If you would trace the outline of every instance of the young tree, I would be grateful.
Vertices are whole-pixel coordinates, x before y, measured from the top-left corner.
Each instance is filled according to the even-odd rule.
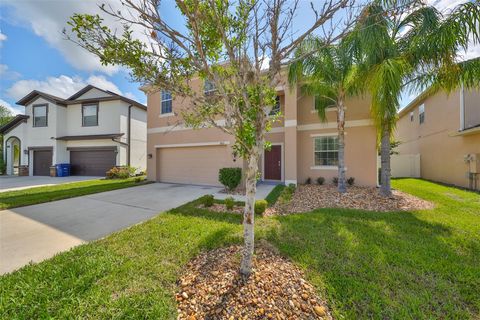
[[[352,47],[348,37],[345,37],[340,43],[336,44],[326,45],[323,40],[317,37],[308,37],[297,49],[295,53],[295,57],[301,57],[291,64],[289,70],[289,81],[292,85],[297,83],[301,84],[302,91],[306,94],[315,96],[315,107],[321,120],[325,122],[326,116],[326,109],[329,107],[335,107],[337,111],[338,149],[338,190],[341,194],[346,192],[345,162],[345,98],[356,94],[358,89],[355,64],[352,58]],[[313,51],[313,54],[305,54]]]
[[[459,5],[450,12],[443,14],[434,7],[426,4],[421,0],[375,0],[364,8],[355,31],[361,62],[360,67],[364,75],[366,88],[372,98],[371,109],[373,117],[380,133],[381,175],[381,183],[380,194],[387,197],[391,196],[390,177],[390,160],[391,136],[395,127],[401,91],[409,87],[418,88],[435,83],[436,88],[447,87],[451,89],[459,85],[462,79],[472,83],[468,78],[478,78],[479,74],[470,71],[479,69],[472,63],[457,64],[462,49],[466,49],[470,41],[479,42],[480,4],[474,1]]]
[[[294,32],[292,24],[299,8],[299,1],[279,0],[236,0],[175,0],[178,17],[185,25],[177,28],[161,14],[161,0],[123,0],[125,11],[115,11],[107,6],[100,6],[104,11],[125,23],[123,33],[119,34],[105,26],[101,17],[83,14],[75,14],[69,23],[72,31],[67,37],[98,56],[103,64],[119,64],[130,69],[133,80],[149,86],[153,90],[165,89],[171,92],[174,96],[187,98],[191,106],[181,114],[186,124],[194,128],[208,126],[215,127],[235,137],[234,150],[246,161],[246,197],[243,222],[244,228],[244,247],[240,270],[241,275],[248,276],[251,272],[254,247],[254,206],[259,159],[266,144],[265,133],[270,129],[272,119],[267,116],[275,102],[275,88],[279,83],[282,68],[298,45],[313,32],[322,30],[326,45],[341,38],[352,21],[351,0],[328,0],[318,8],[312,5],[314,15],[312,25],[300,32]],[[199,77],[215,88],[207,95],[193,90],[190,85],[193,77]],[[143,28],[150,38],[148,45],[136,38],[131,29],[131,25]],[[337,28],[329,28],[335,18]]]

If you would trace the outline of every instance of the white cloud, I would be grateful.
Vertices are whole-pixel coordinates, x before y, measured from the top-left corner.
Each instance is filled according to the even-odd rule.
[[[0,31],[0,43],[3,41],[7,40],[7,36]]]
[[[8,66],[4,64],[0,64],[0,77],[2,77],[4,79],[13,80],[17,79],[21,77],[21,74],[17,72],[13,71],[10,71]]]
[[[22,113],[22,112],[19,108],[15,107],[15,108],[10,105],[9,103],[2,99],[0,99],[0,105],[4,106],[5,107],[12,112],[12,114],[16,115]]]
[[[9,0],[4,0],[3,3],[13,8],[11,17],[6,17],[9,23],[29,26],[35,34],[43,38],[52,46],[59,50],[68,62],[77,69],[87,71],[99,71],[104,72],[110,75],[121,69],[117,66],[102,66],[98,58],[72,42],[65,39],[62,30],[69,27],[66,23],[74,13],[100,14],[104,19],[104,23],[113,30],[123,30],[120,22],[102,12],[98,6],[99,2],[111,5],[114,10],[125,10],[122,6],[120,1],[110,0],[97,0],[67,1]],[[135,35],[139,37],[143,36],[138,27],[134,27],[136,31]],[[145,35],[143,39],[147,39]]]
[[[108,80],[103,76],[92,75],[87,80],[80,77],[70,77],[65,75],[61,75],[58,77],[49,77],[44,80],[21,80],[14,83],[11,87],[6,90],[7,95],[15,100],[19,100],[33,90],[37,90],[63,98],[67,98],[87,85],[91,84],[102,89],[122,94],[118,87],[115,84]]]

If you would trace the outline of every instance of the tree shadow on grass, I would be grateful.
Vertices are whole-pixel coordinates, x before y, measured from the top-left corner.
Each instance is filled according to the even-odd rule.
[[[480,273],[479,265],[475,265],[475,256],[480,253],[479,244],[469,243],[473,250],[460,253],[455,250],[455,237],[450,229],[444,225],[423,221],[410,212],[391,212],[387,213],[334,209],[322,209],[314,212],[275,218],[278,224],[267,232],[266,238],[278,247],[280,251],[305,269],[309,278],[327,298],[337,317],[397,319],[414,318],[467,318],[478,312],[479,298],[475,293],[475,281],[472,277],[472,272]]]

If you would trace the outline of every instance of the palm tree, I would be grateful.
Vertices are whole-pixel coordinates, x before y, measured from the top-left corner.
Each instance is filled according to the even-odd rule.
[[[469,84],[476,83],[470,79],[480,77],[480,73],[476,73],[471,70],[478,71],[478,62],[468,62],[458,63],[460,50],[467,48],[469,41],[480,42],[480,36],[478,28],[480,19],[480,10],[478,2],[469,2],[458,6],[447,15],[442,14],[435,7],[426,5],[422,0],[376,0],[366,6],[354,31],[359,62],[358,67],[365,80],[365,89],[372,95],[371,112],[378,129],[381,143],[381,183],[380,194],[387,197],[391,196],[390,177],[390,139],[396,124],[400,93],[407,88],[424,88],[432,84],[435,89],[444,88],[451,90],[460,84],[462,80]]]
[[[315,107],[321,120],[326,121],[326,109],[330,107],[335,107],[337,112],[338,144],[338,191],[342,193],[346,192],[345,161],[345,102],[346,98],[356,93],[355,68],[354,62],[352,58],[350,42],[348,36],[337,45],[326,45],[320,38],[312,37],[307,39],[297,48],[293,61],[290,65],[288,78],[291,85],[301,83],[301,89],[304,94],[315,96]]]

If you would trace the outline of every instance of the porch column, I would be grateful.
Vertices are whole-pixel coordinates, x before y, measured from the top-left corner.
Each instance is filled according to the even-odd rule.
[[[284,138],[285,150],[284,149],[285,169],[285,184],[297,184],[297,88],[286,85],[285,92]]]

